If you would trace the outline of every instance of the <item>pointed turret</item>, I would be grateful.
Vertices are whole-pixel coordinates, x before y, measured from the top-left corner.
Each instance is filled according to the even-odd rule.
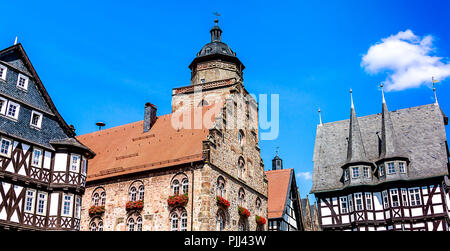
[[[350,118],[349,135],[348,139],[347,160],[347,164],[351,163],[364,162],[369,162],[368,157],[367,159],[366,154],[362,139],[361,133],[353,102],[352,91],[350,88],[351,100],[351,113]]]

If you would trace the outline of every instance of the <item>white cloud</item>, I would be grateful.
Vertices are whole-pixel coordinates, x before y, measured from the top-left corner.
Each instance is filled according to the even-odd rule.
[[[297,178],[302,178],[306,180],[312,180],[312,173],[310,172],[300,172],[296,174]]]
[[[387,91],[400,90],[417,87],[424,84],[431,84],[432,77],[441,81],[450,76],[450,62],[442,62],[442,57],[429,55],[435,50],[432,46],[434,37],[430,36],[420,37],[416,35],[410,30],[406,30],[382,39],[380,42],[370,47],[366,55],[363,56],[361,65],[368,73],[375,74],[383,71],[387,71],[388,75],[384,83]]]

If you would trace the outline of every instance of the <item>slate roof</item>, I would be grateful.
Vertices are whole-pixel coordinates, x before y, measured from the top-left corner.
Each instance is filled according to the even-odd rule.
[[[445,116],[439,106],[435,104],[431,104],[388,112],[396,138],[397,144],[403,148],[405,156],[410,160],[407,177],[401,177],[402,180],[415,180],[448,175],[448,161],[445,128]],[[343,171],[341,167],[346,163],[348,146],[347,141],[349,134],[349,120],[343,120],[317,126],[316,136],[313,160],[314,164],[312,193],[340,190],[345,186],[341,181]],[[358,120],[362,140],[368,161],[375,162],[380,159],[380,140],[382,128],[382,113],[357,118]],[[369,185],[376,185],[382,183],[374,177]]]
[[[275,218],[282,218],[286,204],[286,200],[288,197],[289,188],[291,184],[291,180],[293,175],[293,169],[284,169],[280,170],[273,170],[265,172],[268,182],[268,219]]]

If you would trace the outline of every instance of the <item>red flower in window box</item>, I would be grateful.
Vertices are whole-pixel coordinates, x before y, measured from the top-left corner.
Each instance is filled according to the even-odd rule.
[[[224,207],[226,209],[228,209],[230,206],[230,202],[222,197],[221,196],[217,196],[216,199],[218,205]]]
[[[181,206],[185,205],[188,201],[188,194],[184,194],[180,195],[176,194],[178,195],[169,196],[168,200],[167,201],[169,206],[172,207],[177,206]]]
[[[136,201],[128,201],[126,204],[126,210],[128,211],[135,210],[139,210],[143,209],[144,204],[143,200],[140,200]]]
[[[91,206],[89,209],[89,214],[91,217],[99,215],[102,215],[105,211],[105,207],[103,206]]]
[[[266,224],[266,219],[263,217],[256,215],[255,218],[256,222],[258,225],[262,225]]]
[[[238,209],[239,215],[245,218],[247,218],[251,215],[250,214],[249,210],[248,210],[245,208],[239,206]]]

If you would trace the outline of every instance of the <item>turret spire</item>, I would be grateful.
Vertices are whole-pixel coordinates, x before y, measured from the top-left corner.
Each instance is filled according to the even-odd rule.
[[[214,20],[215,24],[211,30],[210,32],[211,34],[211,42],[221,42],[221,35],[222,31],[218,25],[219,20],[217,19]]]
[[[352,94],[352,89],[350,89],[351,103],[351,108],[354,109],[353,97]]]
[[[368,157],[367,159],[366,154],[362,139],[361,133],[353,102],[352,91],[350,88],[351,100],[351,112],[349,130],[348,144],[347,155],[347,163],[364,162],[368,162]]]
[[[321,110],[319,107],[318,111],[319,115],[319,125],[322,126]]]
[[[381,89],[382,93],[382,103],[385,104],[386,103],[384,93],[383,84],[380,84]]]
[[[435,83],[436,83],[440,81],[434,79],[434,77],[432,77],[433,90],[435,98],[435,104],[438,105],[438,101],[436,93]]]

